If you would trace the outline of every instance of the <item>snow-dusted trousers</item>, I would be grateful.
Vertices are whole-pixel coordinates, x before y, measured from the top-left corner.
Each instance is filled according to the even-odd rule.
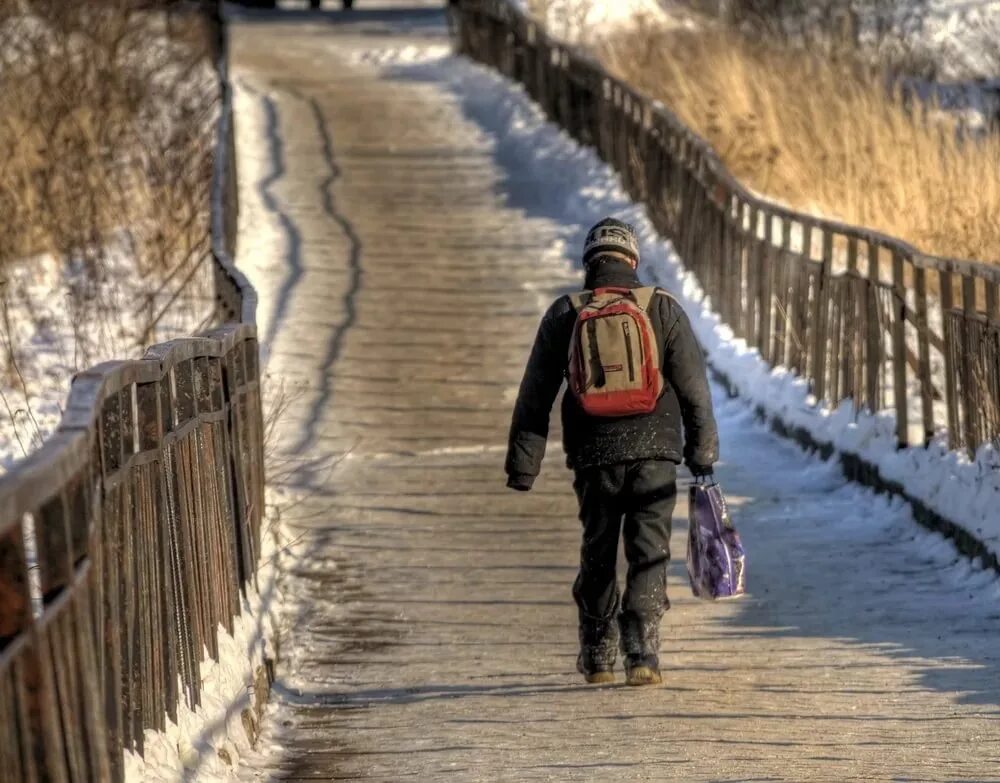
[[[623,655],[635,661],[657,656],[659,646],[659,626],[663,614],[669,607],[666,584],[672,516],[676,502],[676,464],[665,460],[645,460],[618,465],[593,467],[576,471],[574,486],[579,502],[583,532],[580,570],[572,591],[579,611],[581,654],[584,666],[590,669],[613,666],[619,641]],[[619,536],[624,537],[624,548],[628,567],[624,595],[620,597],[616,574]]]

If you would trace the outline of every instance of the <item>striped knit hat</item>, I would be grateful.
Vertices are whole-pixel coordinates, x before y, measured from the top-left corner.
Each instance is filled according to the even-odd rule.
[[[633,225],[609,217],[600,221],[589,231],[585,241],[583,255],[583,262],[586,266],[592,259],[604,252],[615,252],[623,254],[633,259],[638,264],[640,256],[638,242]]]

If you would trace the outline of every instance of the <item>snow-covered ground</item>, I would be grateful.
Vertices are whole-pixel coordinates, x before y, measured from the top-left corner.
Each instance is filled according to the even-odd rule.
[[[963,454],[947,452],[938,442],[927,448],[896,449],[895,417],[889,412],[874,415],[856,411],[849,401],[834,410],[817,406],[804,381],[782,368],[771,369],[758,353],[719,321],[692,274],[688,273],[671,246],[656,233],[643,207],[632,203],[621,188],[615,173],[590,150],[582,148],[545,120],[541,112],[519,88],[509,86],[494,74],[447,58],[424,65],[461,95],[466,111],[486,127],[500,129],[497,153],[508,169],[541,167],[551,172],[554,193],[536,193],[535,198],[549,211],[558,211],[565,219],[564,237],[569,249],[581,245],[588,219],[611,213],[634,224],[641,238],[646,279],[670,290],[685,306],[714,367],[729,376],[744,400],[783,420],[788,425],[805,429],[819,442],[832,444],[841,452],[855,454],[879,468],[883,478],[900,483],[908,493],[984,542],[991,551],[1000,555],[1000,452],[985,445],[973,461]],[[567,182],[577,183],[577,190],[567,188]]]
[[[577,24],[609,29],[625,24],[632,24],[638,16],[648,16],[655,19],[668,18],[663,6],[658,0],[592,0],[513,0],[513,4],[524,11],[535,14],[546,19],[547,23],[554,21],[565,21]]]
[[[966,81],[1000,77],[1000,49],[996,46],[1000,35],[1000,3],[996,0],[902,0],[892,3],[877,3],[870,0],[853,0],[850,4],[859,14],[861,43],[894,62],[910,63],[919,68],[929,65],[935,70],[934,77],[940,81]],[[817,23],[821,17],[819,9],[815,8],[803,20],[806,26]],[[800,21],[790,25],[793,31],[800,27]]]
[[[572,43],[593,44],[626,27],[638,25],[658,25],[667,27],[690,23],[690,15],[671,3],[662,3],[657,0],[511,0],[514,6],[544,21],[549,32],[558,38]]]
[[[148,344],[188,334],[207,324],[213,308],[211,265],[204,261],[176,301],[170,302],[188,270],[166,285],[161,274],[143,275],[137,270],[125,238],[106,247],[104,257],[98,263],[66,262],[46,255],[4,267],[0,292],[0,474],[36,448],[58,425],[69,391],[73,374],[107,360],[139,358]]]
[[[159,274],[140,275],[125,240],[108,246],[103,259],[91,266],[83,262],[66,262],[46,255],[4,267],[0,292],[0,476],[16,461],[36,449],[60,422],[73,374],[107,360],[140,358],[145,347],[154,342],[188,334],[208,323],[213,305],[210,263],[203,262],[178,299],[170,301],[180,285],[179,279],[165,284]]]
[[[135,113],[116,121],[114,154],[99,150],[113,160],[85,173],[89,178],[99,171],[104,179],[73,195],[94,200],[80,208],[86,222],[55,238],[43,224],[34,242],[7,243],[0,275],[0,475],[40,445],[59,423],[73,375],[103,361],[140,358],[149,344],[190,334],[208,325],[214,304],[207,236],[200,248],[186,238],[207,234],[207,219],[198,212],[206,168],[190,152],[201,141],[213,138],[219,78],[211,61],[190,45],[195,33],[191,19],[152,13],[131,17],[116,51],[126,53],[116,60],[108,43],[68,32],[77,19],[67,20],[68,28],[60,29],[22,3],[16,12],[7,11],[0,20],[0,77],[10,81],[9,117],[3,128],[7,165],[29,154],[16,143],[37,130],[26,117],[17,82],[37,73],[54,80],[73,58],[99,63],[94,73],[116,68],[135,81],[127,98]],[[11,203],[29,204],[40,213],[59,207],[62,184],[49,182],[52,195],[27,182],[44,181],[51,174],[40,169],[28,178],[22,171],[12,176]],[[110,96],[84,95],[79,104],[55,101],[44,104],[58,127],[75,126],[60,113],[99,114],[97,102],[122,100],[120,84]],[[42,151],[56,171],[65,166],[81,177],[80,161],[58,146]],[[88,215],[97,203],[107,211],[114,202],[117,231],[107,231],[107,218]],[[64,141],[71,151],[97,129],[83,124]],[[23,258],[21,246],[60,247],[60,252]],[[100,237],[84,247],[80,235]],[[167,199],[183,200],[191,209],[184,209]],[[181,153],[188,159],[182,165],[175,160]],[[87,149],[82,156],[99,152]]]
[[[859,24],[859,44],[879,61],[895,66],[904,76],[904,83],[919,96],[932,99],[943,108],[962,117],[969,128],[980,128],[1000,116],[1000,10],[1000,0],[903,0],[893,3],[879,3],[872,0],[844,0],[843,5],[849,5],[857,11]],[[786,30],[793,40],[814,36],[817,30],[833,33],[823,15],[821,4],[816,3],[804,13],[794,12],[784,19]]]

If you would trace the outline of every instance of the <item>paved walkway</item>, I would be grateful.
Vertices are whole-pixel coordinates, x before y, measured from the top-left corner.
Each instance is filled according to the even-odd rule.
[[[579,540],[572,495],[556,444],[535,492],[523,496],[503,489],[502,458],[512,399],[544,300],[573,284],[551,251],[559,226],[515,197],[555,171],[506,170],[494,154],[494,130],[473,123],[449,86],[360,62],[365,49],[445,43],[440,13],[367,11],[365,0],[351,25],[335,13],[325,17],[247,15],[233,33],[244,213],[240,254],[260,285],[271,387],[284,383],[291,404],[277,431],[293,503],[283,510],[285,525],[300,542],[284,580],[287,633],[265,740],[271,753],[247,778],[273,780],[624,780],[1000,780],[997,589],[995,583],[962,576],[897,509],[847,486],[832,472],[756,428],[736,403],[720,403],[726,464],[720,469],[750,550],[752,598],[711,606],[691,600],[679,559],[671,568],[673,605],[664,632],[665,685],[656,689],[586,688],[575,674],[575,616],[569,595]],[[686,507],[680,506],[673,544],[684,553]]]

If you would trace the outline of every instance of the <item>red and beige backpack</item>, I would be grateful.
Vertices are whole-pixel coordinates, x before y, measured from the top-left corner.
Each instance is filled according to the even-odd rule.
[[[664,383],[661,368],[661,353],[648,312],[658,289],[650,287],[633,289],[619,288],[602,288],[570,296],[571,301],[578,315],[570,343],[568,375],[569,388],[585,412],[593,416],[616,417],[652,413],[663,391]]]

